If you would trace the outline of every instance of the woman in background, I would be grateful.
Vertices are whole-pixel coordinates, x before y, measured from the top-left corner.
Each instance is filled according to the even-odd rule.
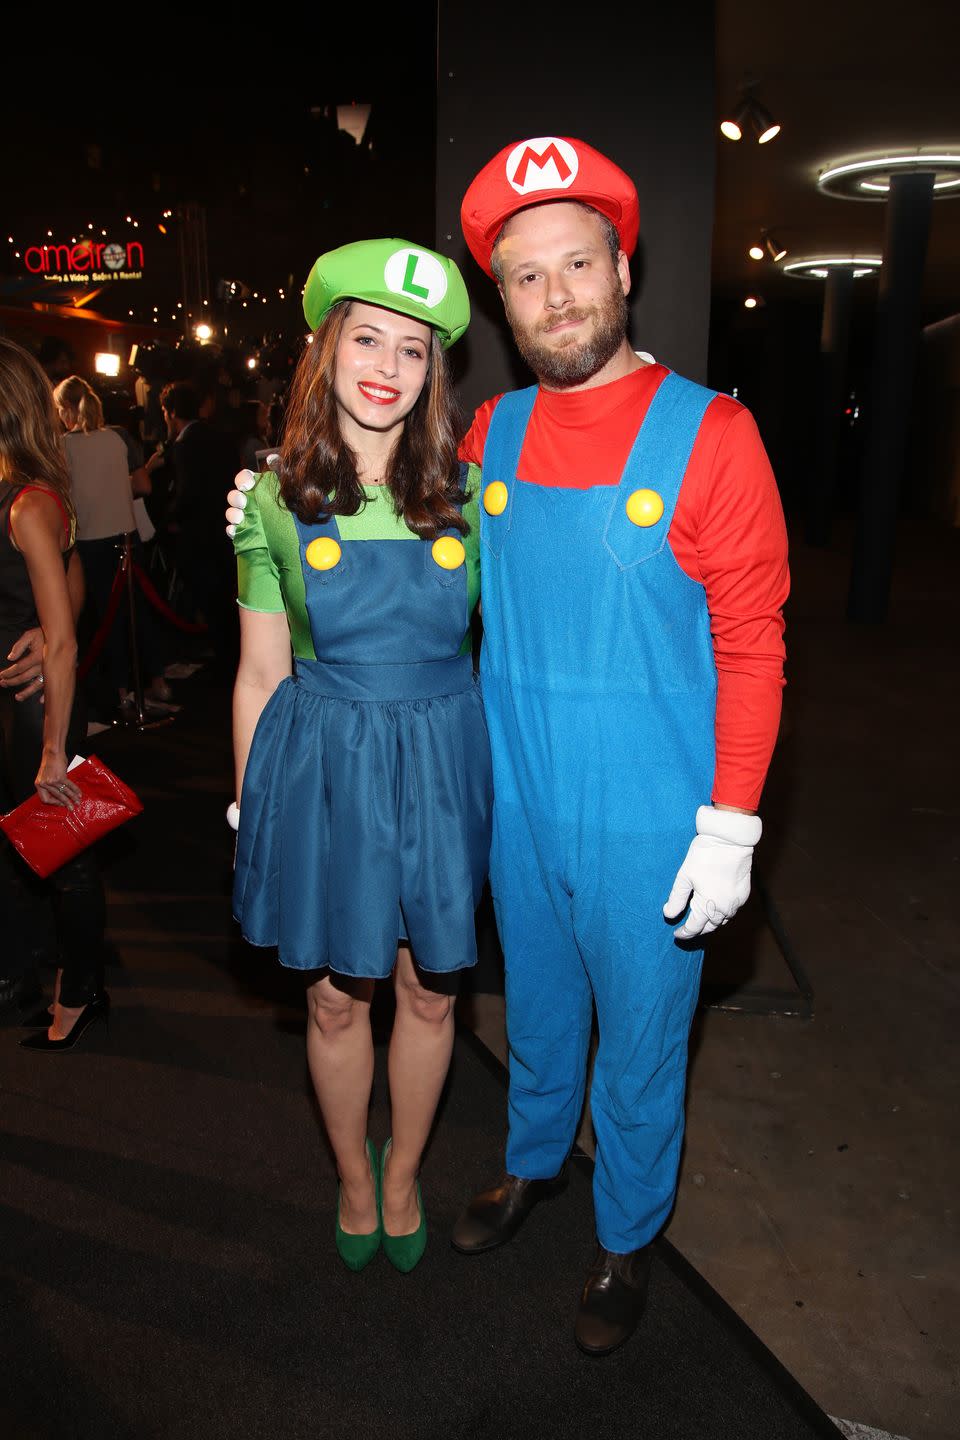
[[[81,377],[73,374],[55,387],[54,400],[65,430],[64,444],[77,523],[77,542],[94,619],[85,637],[88,641],[103,619],[119,562],[124,537],[132,534],[137,545],[133,487],[127,446],[115,429],[105,426],[102,404],[94,389]],[[108,711],[124,701],[128,687],[129,665],[128,609],[123,604],[107,636],[104,652],[109,694],[102,699]],[[142,673],[151,677],[144,693],[149,700],[170,701],[171,693],[153,658],[150,627],[141,623],[137,626],[142,655]],[[143,605],[137,595],[138,610]]]
[[[34,788],[46,804],[71,808],[81,796],[68,774],[68,758],[82,743],[85,731],[75,692],[77,644],[74,626],[81,582],[75,548],[76,521],[61,437],[47,379],[37,363],[18,345],[0,337],[0,654],[6,655],[24,632],[39,626],[43,631],[42,692],[17,702],[12,691],[0,689],[0,809],[5,811],[24,801]],[[103,987],[104,890],[92,855],[87,850],[49,877],[60,961],[51,1008],[40,1010],[31,1022],[39,1031],[20,1042],[26,1048],[49,1051],[71,1048],[91,1023],[108,1014],[109,1001]],[[10,866],[16,858],[7,853],[2,885],[11,895],[12,952],[26,953],[26,935],[16,935],[17,918],[25,909],[16,899]]]

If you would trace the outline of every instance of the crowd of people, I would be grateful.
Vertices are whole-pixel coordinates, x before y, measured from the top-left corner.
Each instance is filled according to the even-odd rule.
[[[228,549],[219,541],[224,492],[241,463],[258,465],[257,453],[269,445],[280,386],[242,376],[221,359],[212,371],[202,350],[149,354],[132,391],[115,389],[74,372],[73,356],[61,340],[44,341],[36,358],[8,339],[3,343],[2,434],[0,441],[0,716],[0,813],[10,810],[36,787],[47,801],[58,803],[39,763],[53,745],[58,763],[83,747],[90,723],[135,722],[144,709],[162,712],[175,698],[164,668],[184,651],[184,639],[165,618],[174,613],[198,632],[192,651],[227,675],[237,660],[236,585]],[[29,1022],[41,1019],[49,1034],[27,1036],[25,1045],[70,1047],[108,1004],[103,987],[104,899],[94,854],[84,853],[41,888],[4,844],[0,859],[0,899],[5,920],[0,1007],[17,1006]],[[110,619],[110,599],[125,548],[150,579],[167,607],[162,617],[134,585],[136,655],[143,694],[135,698],[129,608],[125,595]],[[33,561],[35,513],[52,525],[56,506],[63,526],[63,576],[47,554],[40,570]],[[66,687],[63,635],[53,645],[44,611],[64,624],[63,585],[67,595],[73,650]],[[52,1005],[40,1004],[39,970],[51,954],[57,963]],[[76,683],[76,667],[88,653],[96,656],[83,685]],[[76,800],[74,782],[58,774],[65,798]],[[44,889],[49,890],[53,923],[38,923],[46,908]],[[194,378],[166,380],[165,373],[186,371]]]
[[[537,384],[482,405],[468,429],[459,423],[445,355],[469,325],[468,287],[451,259],[400,240],[357,241],[320,256],[306,280],[303,306],[313,339],[297,365],[276,458],[264,470],[258,430],[242,458],[217,424],[217,401],[180,382],[159,390],[164,439],[145,459],[127,454],[127,488],[152,500],[188,614],[204,616],[218,658],[228,658],[237,608],[240,636],[232,722],[237,789],[227,816],[237,835],[233,910],[249,942],[271,948],[306,980],[308,1065],[338,1171],[335,1248],[350,1270],[363,1270],[381,1249],[399,1271],[414,1268],[428,1240],[419,1168],[451,1057],[456,976],[476,962],[473,914],[488,872],[505,962],[510,1091],[505,1171],[467,1205],[450,1236],[457,1252],[475,1257],[512,1239],[541,1200],[560,1191],[582,1104],[593,1010],[600,1025],[591,1101],[597,1152],[593,1183],[598,1247],[576,1307],[575,1341],[590,1356],[608,1355],[634,1333],[645,1308],[652,1242],[671,1211],[679,1166],[688,1032],[698,992],[703,936],[730,920],[749,894],[751,859],[763,827],[756,812],[779,723],[787,569],[785,526],[775,483],[753,419],[737,402],[681,378],[631,347],[626,305],[640,210],[631,179],[583,141],[547,138],[507,146],[482,169],[465,194],[461,220],[473,259],[498,288],[515,341]],[[102,427],[85,382],[66,377],[55,392],[66,439],[58,443],[32,360],[20,354],[36,393],[32,451],[11,416],[0,417],[0,473],[10,517],[0,570],[25,619],[44,632],[40,679],[48,694],[35,786],[49,803],[73,804],[64,741],[72,705],[73,554],[110,536],[83,534],[77,505]],[[366,1133],[373,1059],[369,1012],[375,982],[391,979],[397,998],[389,1061],[392,1134],[380,1146]],[[107,1007],[100,976],[81,994],[64,962],[48,1025],[27,1041],[38,1049],[62,1045]],[[241,458],[247,461],[228,511],[237,564],[235,582],[212,542],[226,489]],[[470,623],[482,591],[483,639],[479,677],[472,667]],[[96,447],[117,468],[122,448],[105,434]],[[129,525],[127,508],[98,525]]]

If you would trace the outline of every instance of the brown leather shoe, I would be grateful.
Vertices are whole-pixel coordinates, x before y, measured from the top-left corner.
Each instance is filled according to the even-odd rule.
[[[624,1255],[610,1252],[598,1245],[597,1254],[588,1272],[581,1298],[575,1326],[575,1340],[580,1349],[590,1356],[603,1356],[618,1348],[633,1334],[645,1310],[652,1253],[650,1244]]]
[[[451,1235],[452,1246],[463,1254],[479,1254],[497,1247],[512,1239],[537,1203],[561,1192],[566,1186],[566,1175],[563,1169],[556,1178],[528,1180],[505,1173],[495,1185],[474,1197],[457,1220]]]

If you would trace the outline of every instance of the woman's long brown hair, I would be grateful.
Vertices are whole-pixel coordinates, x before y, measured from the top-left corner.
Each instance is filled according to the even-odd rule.
[[[70,478],[57,414],[49,382],[43,370],[28,352],[11,340],[0,336],[0,474],[5,480],[22,485],[40,485],[53,491],[62,502],[73,526],[75,512],[70,492]]]
[[[341,435],[334,386],[337,349],[351,301],[343,300],[331,308],[302,355],[295,373],[285,420],[279,469],[280,493],[286,506],[306,524],[334,514],[356,515],[365,503],[354,454]],[[445,357],[436,333],[432,332],[427,378],[418,400],[407,416],[383,480],[391,494],[396,514],[422,539],[434,539],[446,529],[469,530],[458,509],[464,502],[457,456],[458,410]]]

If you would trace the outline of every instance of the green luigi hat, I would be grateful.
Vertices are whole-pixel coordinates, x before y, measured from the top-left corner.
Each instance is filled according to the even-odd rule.
[[[360,241],[339,247],[318,257],[308,276],[303,297],[304,312],[310,329],[314,331],[337,300],[349,298],[377,305],[411,317],[437,330],[443,347],[447,348],[464,334],[470,319],[470,307],[466,287],[457,265],[447,257],[397,238]]]

